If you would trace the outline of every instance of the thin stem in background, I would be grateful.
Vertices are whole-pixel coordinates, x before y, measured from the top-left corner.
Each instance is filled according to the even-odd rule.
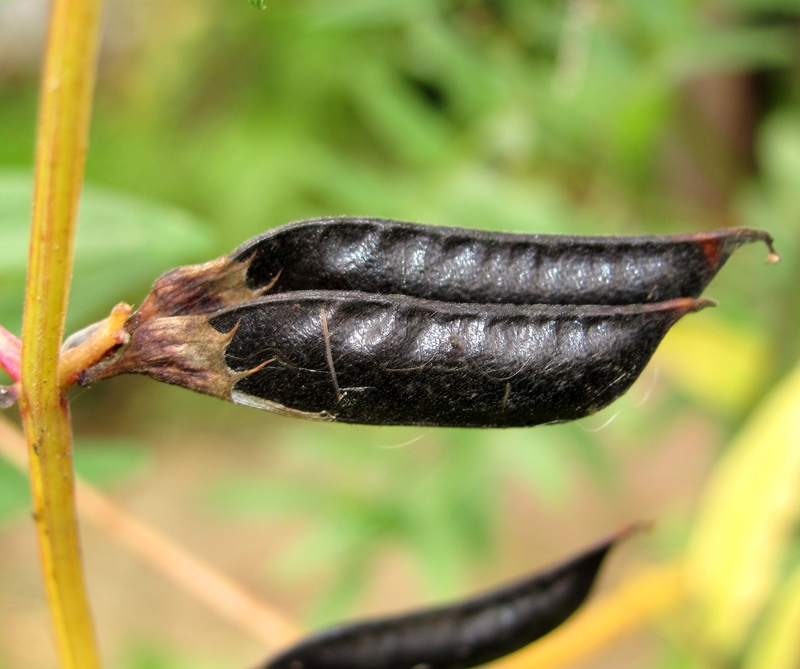
[[[91,522],[108,536],[176,585],[192,595],[209,608],[267,646],[270,651],[274,652],[299,640],[304,632],[302,626],[281,610],[257,597],[240,584],[190,553],[158,530],[135,518],[104,494],[78,478],[76,482],[78,512],[84,520]],[[22,470],[26,470],[27,462],[24,436],[9,422],[0,416],[0,455]]]
[[[40,94],[32,227],[22,335],[20,406],[29,450],[32,496],[44,579],[63,669],[99,669],[100,661],[85,586],[75,509],[70,416],[66,399],[58,381],[58,362],[71,279],[78,203],[83,177],[96,66],[102,0],[53,0]]]

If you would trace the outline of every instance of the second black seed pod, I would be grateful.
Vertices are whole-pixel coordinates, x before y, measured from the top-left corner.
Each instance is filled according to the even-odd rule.
[[[489,662],[514,652],[550,632],[572,615],[585,599],[609,550],[636,527],[631,527],[568,561],[545,572],[453,605],[397,616],[346,625],[314,635],[278,655],[263,669],[465,669]]]
[[[511,234],[415,224],[384,219],[344,217],[303,221],[278,227],[244,243],[230,254],[205,264],[178,268],[161,276],[134,319],[134,323],[160,316],[209,313],[268,294],[314,290],[355,291],[386,295],[397,294],[446,302],[511,304],[612,305],[655,303],[685,297],[697,297],[738,247],[760,240],[768,245],[771,261],[777,260],[770,235],[764,231],[739,228],[670,236],[625,236],[593,237]]]

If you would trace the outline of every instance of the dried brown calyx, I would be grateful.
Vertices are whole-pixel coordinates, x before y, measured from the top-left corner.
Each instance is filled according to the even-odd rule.
[[[190,315],[151,319],[142,323],[132,330],[130,341],[118,355],[88,368],[80,375],[78,382],[83,386],[123,373],[136,373],[145,374],[159,381],[182,386],[226,400],[231,400],[231,390],[238,381],[256,370],[242,371],[233,371],[224,362],[224,352],[236,332],[236,327],[225,333],[221,333],[210,325],[205,315]],[[266,362],[255,369],[263,367]]]
[[[206,263],[179,267],[165,273],[157,279],[146,299],[129,321],[127,329],[131,333],[141,324],[155,318],[193,314],[208,314],[230,306],[254,299],[262,295],[271,288],[272,284],[255,289],[249,288],[245,278],[252,259],[236,260],[227,255]]]

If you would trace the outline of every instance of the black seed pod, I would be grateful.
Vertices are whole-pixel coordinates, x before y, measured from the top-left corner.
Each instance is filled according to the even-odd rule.
[[[176,269],[159,279],[137,318],[209,312],[265,294],[309,290],[341,290],[404,295],[447,302],[515,304],[591,304],[614,305],[653,303],[699,295],[738,246],[761,240],[769,246],[771,262],[777,260],[769,234],[761,230],[735,229],[672,236],[594,237],[508,234],[423,225],[371,218],[328,218],[297,222],[275,228],[245,243],[229,255],[207,264]]]
[[[476,427],[514,427],[573,420],[596,412],[623,394],[643,370],[664,335],[681,316],[709,305],[710,301],[687,298],[658,304],[623,306],[570,306],[443,303],[401,296],[384,296],[358,292],[304,291],[273,295],[212,314],[151,319],[134,330],[128,347],[115,359],[89,369],[81,380],[84,384],[123,372],[145,373],[162,380],[247,405],[303,417],[354,423]]]
[[[393,617],[352,624],[329,630],[306,639],[269,662],[263,669],[465,669],[495,660],[521,648],[550,632],[570,617],[586,598],[594,582],[605,556],[621,535],[617,535],[575,558],[548,571],[455,605]]]
[[[383,294],[400,294],[450,302],[526,304],[594,304],[617,305],[659,302],[684,297],[697,297],[737,247],[760,239],[771,245],[771,238],[763,231],[732,229],[690,235],[625,237],[588,237],[508,234],[398,222],[384,219],[335,218],[305,221],[276,228],[248,242],[232,253],[230,258],[251,263],[245,279],[252,290],[269,286],[272,293],[302,290],[353,290]]]

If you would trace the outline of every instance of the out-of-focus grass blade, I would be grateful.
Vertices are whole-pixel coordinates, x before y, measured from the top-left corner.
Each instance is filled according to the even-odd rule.
[[[163,648],[152,642],[148,642],[133,649],[124,663],[125,669],[220,669],[222,665],[206,658],[180,656],[174,649]]]
[[[759,407],[718,464],[706,489],[687,556],[687,584],[702,616],[701,625],[707,640],[723,653],[733,654],[741,647],[753,622],[765,604],[777,581],[779,564],[793,525],[800,514],[800,366],[799,364]]]
[[[786,47],[792,39],[790,32],[780,27],[726,27],[722,29],[698,31],[692,38],[686,39],[684,44],[675,45],[673,53],[669,54],[667,61],[671,67],[679,72],[687,74],[699,70],[707,70],[714,66],[727,68],[731,70],[786,65],[789,52]]]
[[[798,565],[781,588],[777,600],[765,620],[761,629],[743,662],[742,669],[797,669],[800,665],[800,565]]]

